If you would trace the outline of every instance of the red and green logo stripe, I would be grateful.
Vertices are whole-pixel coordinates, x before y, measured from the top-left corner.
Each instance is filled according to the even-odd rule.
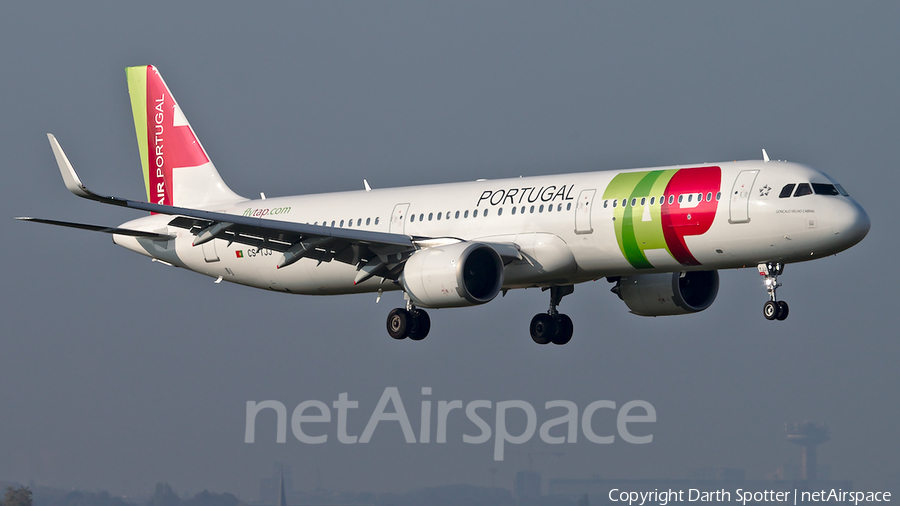
[[[654,268],[645,252],[649,250],[664,250],[683,266],[700,265],[687,246],[685,237],[695,235],[701,235],[708,231],[714,219],[718,204],[718,194],[721,182],[721,168],[709,167],[632,172],[617,175],[605,190],[603,200],[617,202],[614,211],[616,237],[621,251],[631,265],[639,269]]]

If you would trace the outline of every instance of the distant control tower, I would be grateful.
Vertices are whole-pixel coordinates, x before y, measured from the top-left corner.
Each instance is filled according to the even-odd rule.
[[[817,425],[813,422],[805,421],[798,423],[790,423],[786,424],[785,429],[787,433],[787,440],[801,446],[801,480],[814,481],[817,477],[817,446],[830,440],[829,430],[827,425]]]

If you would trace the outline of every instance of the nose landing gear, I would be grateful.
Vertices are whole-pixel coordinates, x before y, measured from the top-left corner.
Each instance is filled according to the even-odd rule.
[[[536,344],[546,344],[551,343],[561,345],[568,343],[572,337],[574,328],[571,318],[564,314],[558,313],[557,307],[564,296],[573,293],[574,285],[566,285],[549,287],[551,297],[550,306],[548,312],[535,315],[531,322],[530,329],[531,336]]]
[[[767,262],[758,264],[759,274],[765,277],[765,285],[768,293],[769,299],[764,305],[763,310],[764,317],[768,320],[776,320],[783,321],[788,317],[789,309],[787,302],[777,300],[776,293],[776,289],[782,285],[777,281],[777,277],[783,273],[784,265],[779,262]]]

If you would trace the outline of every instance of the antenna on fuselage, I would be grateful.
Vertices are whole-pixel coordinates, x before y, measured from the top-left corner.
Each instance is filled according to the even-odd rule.
[[[763,147],[762,152],[764,162],[769,162],[769,157],[765,149]]]
[[[364,187],[366,192],[372,191],[371,190],[371,188],[369,184],[365,178],[364,177],[363,183],[364,181]]]

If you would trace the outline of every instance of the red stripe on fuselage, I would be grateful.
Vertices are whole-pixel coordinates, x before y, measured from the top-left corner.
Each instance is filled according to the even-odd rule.
[[[664,237],[667,245],[674,258],[683,265],[701,265],[690,252],[685,242],[685,236],[700,235],[708,231],[714,220],[718,204],[716,197],[721,185],[721,169],[716,166],[678,170],[666,186],[665,195],[674,195],[675,200],[671,205],[666,200],[661,209],[661,218]],[[692,207],[686,207],[696,202],[698,194],[702,197],[700,203]],[[692,194],[691,203],[687,203],[688,195]],[[683,202],[679,203],[678,198],[683,195]],[[711,194],[711,198],[707,201],[707,194]]]

